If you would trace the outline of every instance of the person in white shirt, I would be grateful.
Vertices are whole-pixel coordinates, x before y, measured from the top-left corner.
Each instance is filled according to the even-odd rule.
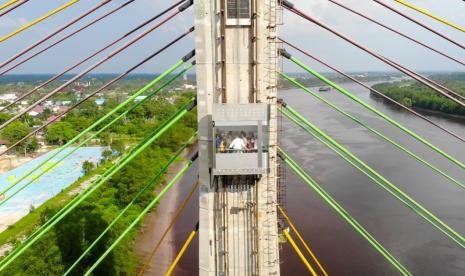
[[[246,146],[246,145],[243,140],[243,139],[238,136],[236,136],[234,140],[233,140],[229,146],[229,148],[234,150],[237,151],[241,151],[245,150]]]

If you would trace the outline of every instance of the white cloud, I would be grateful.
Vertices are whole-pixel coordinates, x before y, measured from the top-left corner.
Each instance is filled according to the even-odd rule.
[[[291,0],[296,6],[334,28],[350,36],[373,49],[383,54],[417,69],[463,69],[446,60],[386,31],[371,23],[338,7],[326,0]],[[16,73],[26,73],[57,72],[126,32],[135,26],[158,13],[176,1],[137,0],[126,8],[67,42],[21,67]],[[315,54],[328,58],[344,69],[349,70],[368,70],[386,68],[365,54],[313,24],[307,22],[284,10],[285,24],[279,30],[280,35],[310,50]],[[370,0],[337,0],[355,9],[363,12],[389,25],[400,29],[456,57],[464,57],[464,51],[437,37],[394,14]],[[185,30],[194,24],[191,8],[152,35],[157,39],[138,43],[135,47],[138,51],[135,55],[130,50],[128,56],[119,56],[115,61],[95,71],[115,72],[120,71],[135,63],[138,57],[152,52],[154,48],[164,43],[160,38],[168,39]],[[81,1],[81,3],[52,19],[38,24],[33,30],[25,32],[16,38],[2,44],[0,61],[24,48],[93,5],[93,3]],[[0,18],[0,34],[6,34],[27,22],[26,18],[34,19],[58,5],[52,1],[32,1],[13,14]],[[458,0],[408,0],[412,3],[459,24],[465,24],[465,4]],[[465,35],[391,1],[383,0],[464,43]],[[161,71],[173,62],[169,58],[178,58],[180,54],[176,48],[163,55],[163,60],[158,59],[154,65],[149,67],[148,72]],[[179,43],[181,49],[192,48],[192,40],[188,39]],[[110,3],[106,10],[120,5],[125,1],[121,0]],[[74,55],[68,55],[72,51]]]
[[[10,17],[4,17],[0,19],[0,30],[2,30],[2,32],[10,31],[20,27],[22,26],[22,18],[18,19],[17,19]]]

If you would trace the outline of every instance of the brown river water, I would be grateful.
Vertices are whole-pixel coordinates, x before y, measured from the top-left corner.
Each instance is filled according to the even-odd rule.
[[[361,224],[414,275],[465,275],[465,251],[403,205],[319,142],[290,122],[283,119],[281,145],[294,158]],[[465,236],[465,191],[413,159],[300,90],[280,91],[280,96],[289,104],[371,166],[459,233]],[[336,213],[287,167],[285,179],[287,179],[285,209],[330,275],[398,275],[397,271]],[[465,184],[465,172],[444,158],[332,89],[320,94],[348,111],[450,174]],[[465,163],[465,144],[411,114],[396,109],[372,98],[366,89],[350,84],[344,84],[345,88]],[[197,220],[197,202],[193,201],[174,229],[175,253],[179,250]],[[286,275],[308,275],[307,270],[289,245],[283,243],[281,253],[281,274]],[[187,251],[176,271],[176,275],[196,275],[198,268],[198,245],[196,240]],[[465,138],[465,120],[433,115],[427,116]],[[178,202],[183,199],[197,175],[193,167],[180,184]]]

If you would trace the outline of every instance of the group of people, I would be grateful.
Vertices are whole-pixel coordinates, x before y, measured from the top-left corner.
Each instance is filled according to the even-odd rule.
[[[253,133],[251,133],[247,136],[245,132],[238,133],[234,133],[230,130],[227,134],[223,133],[217,134],[215,142],[217,152],[225,153],[234,152],[252,152],[257,150],[257,147],[255,137]]]

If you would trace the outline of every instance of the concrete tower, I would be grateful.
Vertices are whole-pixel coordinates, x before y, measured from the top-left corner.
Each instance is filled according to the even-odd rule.
[[[276,42],[277,32],[276,11],[279,0],[194,0],[196,38],[197,81],[198,93],[200,210],[199,215],[199,267],[200,275],[279,275],[279,259],[277,213],[277,110],[276,106],[277,92],[277,51]]]

